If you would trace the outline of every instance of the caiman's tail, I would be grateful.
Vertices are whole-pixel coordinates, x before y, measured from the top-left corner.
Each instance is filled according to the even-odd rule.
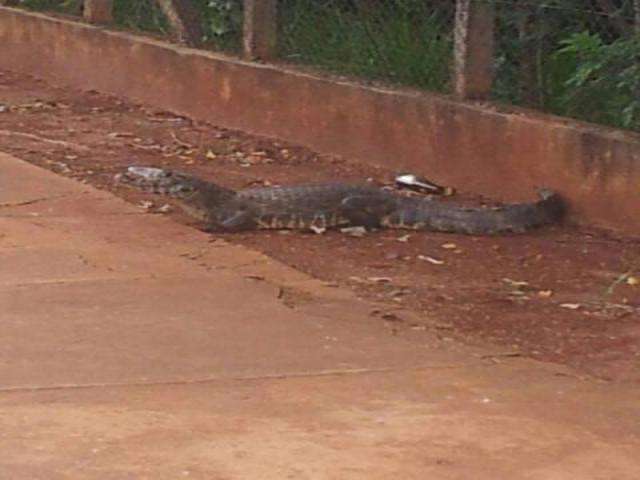
[[[505,233],[522,233],[538,227],[559,222],[563,218],[565,211],[565,204],[559,195],[551,190],[542,189],[538,191],[541,198],[538,202],[512,204],[491,208],[468,208],[445,202],[426,201],[422,199],[410,198],[402,200],[403,205],[388,217],[384,223],[391,227],[404,228],[475,235],[489,235]]]

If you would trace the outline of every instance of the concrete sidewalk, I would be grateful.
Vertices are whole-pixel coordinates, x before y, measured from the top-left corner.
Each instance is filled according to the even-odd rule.
[[[640,477],[640,392],[634,387],[576,379],[565,368],[519,359],[487,360],[488,352],[439,341],[422,331],[398,337],[370,313],[373,306],[258,254],[220,241],[156,215],[148,215],[115,197],[0,154],[0,469],[2,479],[351,479],[636,479]]]

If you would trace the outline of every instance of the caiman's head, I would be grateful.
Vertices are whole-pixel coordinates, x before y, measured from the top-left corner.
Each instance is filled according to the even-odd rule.
[[[127,171],[117,175],[115,179],[117,183],[127,185],[153,193],[166,195],[177,198],[190,215],[199,218],[206,218],[211,210],[235,196],[235,192],[209,182],[204,181],[187,174],[153,167],[130,166]]]
[[[143,167],[133,166],[128,168],[127,171],[116,176],[116,181],[121,184],[126,184],[148,192],[167,195],[177,198],[187,200],[195,194],[196,188],[193,177],[182,173],[165,170],[153,167]]]

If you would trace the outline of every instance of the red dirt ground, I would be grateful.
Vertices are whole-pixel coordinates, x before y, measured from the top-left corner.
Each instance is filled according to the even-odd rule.
[[[613,381],[640,381],[640,284],[640,240],[564,225],[521,236],[482,238],[455,235],[395,231],[373,232],[358,239],[335,231],[322,235],[270,232],[217,235],[260,251],[323,280],[349,286],[363,296],[388,305],[385,311],[375,314],[394,331],[407,328],[433,330],[441,337],[473,344],[490,343],[503,346],[505,355],[523,356],[570,365],[580,372]],[[233,188],[264,184],[290,184],[324,180],[349,179],[388,183],[396,173],[342,158],[314,153],[306,148],[209,125],[97,93],[58,88],[29,77],[0,71],[0,149],[50,170],[111,191],[133,202],[152,201],[151,214],[167,200],[114,186],[112,177],[130,164],[151,165],[188,171]],[[174,207],[168,214],[183,222],[191,222]],[[477,202],[483,200],[462,194],[462,200]],[[402,314],[409,310],[416,313],[409,322]]]

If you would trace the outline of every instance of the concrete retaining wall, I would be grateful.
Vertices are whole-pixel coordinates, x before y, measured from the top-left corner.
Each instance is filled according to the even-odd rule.
[[[525,111],[511,112],[499,111],[497,107],[457,102],[439,95],[402,90],[386,90],[323,78],[275,66],[249,63],[208,52],[182,48],[162,42],[56,18],[0,7],[0,68],[29,73],[57,83],[114,94],[224,126],[304,144],[322,152],[330,152],[402,170],[418,171],[440,182],[508,201],[530,198],[533,187],[543,185],[557,189],[570,200],[573,220],[640,235],[640,136],[628,133]]]

